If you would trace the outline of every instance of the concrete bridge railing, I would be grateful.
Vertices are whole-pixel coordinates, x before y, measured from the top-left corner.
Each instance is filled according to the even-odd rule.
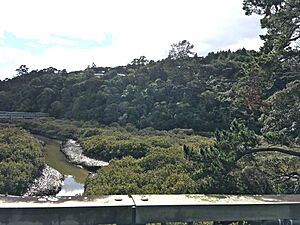
[[[274,221],[278,223],[294,225],[299,223],[300,217],[300,195],[273,195],[242,196],[208,195],[134,195],[130,196],[124,195],[116,195],[112,196],[84,197],[16,197],[0,196],[0,224],[3,225],[26,225],[30,224],[39,225],[52,225],[56,224],[65,225],[75,225],[84,224],[88,225],[105,224],[138,224],[155,223],[178,222],[186,222],[190,224],[195,221]]]

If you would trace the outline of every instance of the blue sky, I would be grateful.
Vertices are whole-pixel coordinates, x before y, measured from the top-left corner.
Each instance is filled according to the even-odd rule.
[[[13,48],[21,50],[26,50],[30,51],[34,55],[42,54],[45,50],[56,47],[79,49],[87,49],[101,47],[106,47],[112,44],[112,33],[106,33],[104,39],[99,41],[93,40],[82,39],[70,37],[66,35],[62,35],[50,34],[48,37],[54,41],[51,43],[40,43],[39,39],[29,38],[18,37],[11,32],[3,32],[1,40],[0,47],[6,47]]]
[[[28,66],[30,70],[52,67],[69,71],[83,69],[90,65],[94,62],[97,66],[111,66],[124,65],[143,55],[150,59],[157,60],[167,57],[170,45],[185,39],[190,41],[195,46],[194,51],[201,55],[206,55],[209,51],[228,50],[236,50],[244,47],[248,49],[258,49],[262,43],[259,38],[261,32],[259,18],[255,16],[245,16],[242,7],[242,0],[212,0],[208,1],[192,0],[69,0],[10,0],[0,2],[0,79],[10,78],[15,75],[15,69],[24,64]]]

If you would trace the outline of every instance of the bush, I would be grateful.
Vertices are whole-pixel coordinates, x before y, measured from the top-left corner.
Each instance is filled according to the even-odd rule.
[[[30,184],[35,178],[39,176],[45,164],[43,154],[41,150],[41,146],[37,140],[32,137],[29,133],[21,129],[14,127],[8,127],[5,125],[1,125],[0,130],[0,193],[16,195],[21,195],[26,191]]]

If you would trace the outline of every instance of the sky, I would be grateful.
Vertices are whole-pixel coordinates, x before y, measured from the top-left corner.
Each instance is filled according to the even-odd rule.
[[[148,60],[159,60],[167,57],[172,44],[186,39],[195,46],[194,51],[200,56],[205,56],[208,52],[224,50],[236,50],[242,48],[258,50],[262,43],[258,35],[263,33],[260,27],[259,16],[245,16],[242,6],[242,0],[94,0],[10,0],[8,1],[0,1],[0,80],[11,78],[17,74],[15,70],[24,64],[31,70],[53,67],[60,70],[64,69],[71,71],[84,69],[93,64],[97,66],[115,66],[128,64],[135,58],[145,55]]]

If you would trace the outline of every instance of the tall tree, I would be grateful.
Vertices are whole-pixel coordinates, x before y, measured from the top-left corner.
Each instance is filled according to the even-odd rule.
[[[183,149],[186,156],[193,161],[197,162],[201,166],[200,173],[195,175],[199,180],[204,181],[202,185],[200,184],[200,192],[221,193],[235,193],[237,186],[235,183],[235,177],[231,173],[236,167],[237,161],[246,154],[250,149],[255,147],[258,143],[258,139],[254,132],[250,130],[243,125],[234,120],[231,125],[229,130],[217,131],[215,135],[216,142],[211,146],[206,146],[199,149],[199,151],[192,150],[185,145]]]
[[[300,61],[300,0],[243,0],[243,8],[248,16],[254,13],[262,16],[261,22],[261,26],[267,30],[266,34],[261,36],[265,43],[261,49],[260,56],[254,59],[259,67],[260,74],[264,74],[264,77],[260,76],[261,82],[261,87],[264,87],[262,95],[265,99],[268,106],[261,117],[263,128],[262,132],[279,132],[290,135],[295,132],[286,132],[287,130],[291,131],[298,130],[299,119],[296,112],[299,111],[299,106],[295,103],[299,103],[299,91],[293,87],[297,87],[300,78],[299,73],[299,67],[296,66]],[[280,96],[284,101],[280,102],[275,100]],[[295,138],[294,133],[291,138]],[[277,91],[281,94],[276,94]],[[270,121],[273,121],[272,126]],[[296,104],[289,104],[293,102]]]
[[[168,57],[172,59],[178,59],[187,58],[196,54],[192,52],[192,49],[195,47],[189,41],[185,40],[184,40],[177,43],[172,44],[171,46],[171,50],[169,51],[169,55]]]
[[[17,70],[16,68],[17,76],[19,76],[28,74],[29,68],[25,65],[21,65]]]
[[[199,191],[202,193],[234,193],[243,192],[243,190],[234,170],[238,169],[238,162],[242,159],[248,159],[245,161],[255,161],[253,154],[260,152],[277,152],[296,157],[300,157],[300,148],[289,148],[285,146],[265,145],[265,139],[263,143],[255,133],[236,120],[234,120],[231,125],[229,130],[217,131],[215,134],[215,143],[211,146],[206,146],[196,150],[190,148],[185,145],[183,148],[186,158],[194,162],[195,166],[199,168],[195,173],[195,177],[199,183]]]
[[[300,47],[299,43],[300,35],[300,0],[244,0],[243,5],[244,5],[243,9],[246,11],[246,15],[250,15],[253,13],[264,16],[261,20],[261,27],[267,29],[267,33],[261,36],[265,43],[262,49],[263,53],[266,53],[272,56],[277,56],[281,60],[285,59],[286,57],[300,53],[296,50]]]

